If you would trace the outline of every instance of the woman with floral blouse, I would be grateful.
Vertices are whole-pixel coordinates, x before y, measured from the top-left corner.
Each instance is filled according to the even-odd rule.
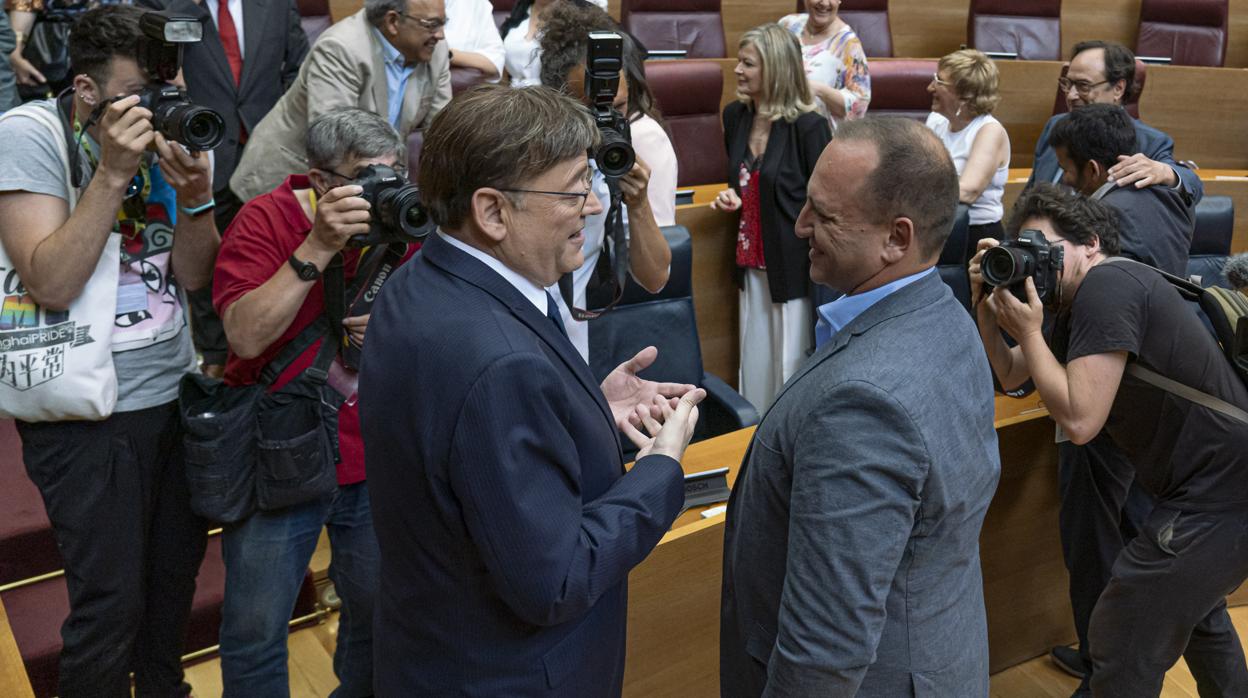
[[[840,120],[859,118],[866,114],[871,94],[870,81],[867,59],[858,36],[837,14],[842,0],[807,0],[807,13],[788,15],[779,20],[779,24],[797,36],[801,45],[803,61],[811,90],[817,101],[821,112],[828,116],[833,130]]]

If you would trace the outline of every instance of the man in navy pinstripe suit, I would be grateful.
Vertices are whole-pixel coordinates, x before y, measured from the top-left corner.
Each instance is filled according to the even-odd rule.
[[[386,285],[372,313],[360,381],[362,423],[382,568],[375,623],[375,685],[377,696],[618,696],[625,662],[626,577],[666,532],[683,505],[681,458],[697,421],[696,404],[705,393],[690,386],[644,382],[634,374],[654,360],[654,349],[645,350],[598,385],[567,337],[553,299],[544,289],[581,264],[584,218],[602,209],[591,190],[585,150],[597,141],[597,129],[583,106],[544,87],[518,89],[490,86],[459,96],[435,119],[425,136],[420,182],[425,203],[441,228]],[[625,474],[617,426],[642,448],[635,466]]]

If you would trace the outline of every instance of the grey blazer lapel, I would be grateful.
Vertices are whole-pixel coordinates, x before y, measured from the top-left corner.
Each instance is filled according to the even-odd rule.
[[[270,0],[243,0],[244,46],[243,66],[239,86],[240,94],[252,79],[257,69],[258,58],[262,47],[266,20],[268,16],[267,5]]]
[[[785,392],[812,370],[847,346],[854,337],[863,334],[882,322],[926,307],[939,300],[943,291],[948,292],[937,271],[930,274],[898,290],[871,306],[828,340],[791,376],[773,402],[778,402]]]

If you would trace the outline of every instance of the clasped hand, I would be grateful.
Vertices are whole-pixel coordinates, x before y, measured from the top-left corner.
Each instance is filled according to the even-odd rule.
[[[688,384],[662,383],[642,379],[636,374],[652,364],[658,355],[657,349],[650,345],[612,371],[602,383],[601,388],[610,407],[618,428],[639,448],[638,459],[653,453],[680,459],[692,436],[698,417],[697,405],[706,395],[704,390]]]

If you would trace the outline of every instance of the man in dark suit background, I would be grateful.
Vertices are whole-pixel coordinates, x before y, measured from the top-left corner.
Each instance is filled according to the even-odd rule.
[[[548,286],[581,264],[584,220],[603,208],[591,189],[586,151],[599,137],[586,107],[548,88],[485,86],[453,99],[425,132],[420,178],[423,200],[441,229],[385,284],[371,315],[360,380],[362,426],[382,568],[375,624],[375,688],[378,696],[619,696],[623,679],[627,575],[656,545],[684,504],[680,459],[696,424],[696,404],[706,393],[691,386],[649,383],[635,377],[656,355],[650,347],[612,373],[599,388],[569,339]],[[635,466],[625,474],[617,425],[641,448]],[[644,437],[629,419],[642,423],[654,438]]]
[[[176,15],[198,18],[203,26],[203,41],[184,45],[183,74],[189,97],[194,103],[214,109],[225,118],[226,140],[215,150],[213,183],[217,228],[224,233],[242,204],[228,186],[249,134],[293,82],[309,47],[294,0],[136,0],[136,5]],[[203,355],[207,372],[223,371],[228,348],[221,322],[211,308],[211,284],[205,291],[190,294],[195,345]]]
[[[1000,471],[991,376],[973,322],[933,268],[952,227],[958,196],[957,171],[939,139],[916,121],[870,117],[843,123],[817,163],[795,233],[810,240],[810,279],[846,295],[819,308],[820,323],[829,336],[783,388],[755,433],[730,498],[725,531],[721,635],[720,685],[723,696],[806,696],[882,698],[911,695],[982,697],[988,696],[988,645],[978,538]]]
[[[1049,140],[1052,129],[1070,113],[1090,104],[1125,104],[1134,88],[1135,70],[1135,56],[1128,48],[1116,43],[1094,40],[1075,44],[1067,75],[1059,81],[1070,112],[1053,116],[1047,122],[1037,142],[1032,173],[1026,188],[1039,182],[1060,182],[1061,169]],[[1113,166],[1109,174],[1119,186],[1147,186],[1163,184],[1186,193],[1194,205],[1203,197],[1203,184],[1194,171],[1173,160],[1173,138],[1139,120],[1134,120],[1137,143],[1134,149],[1124,154]]]

